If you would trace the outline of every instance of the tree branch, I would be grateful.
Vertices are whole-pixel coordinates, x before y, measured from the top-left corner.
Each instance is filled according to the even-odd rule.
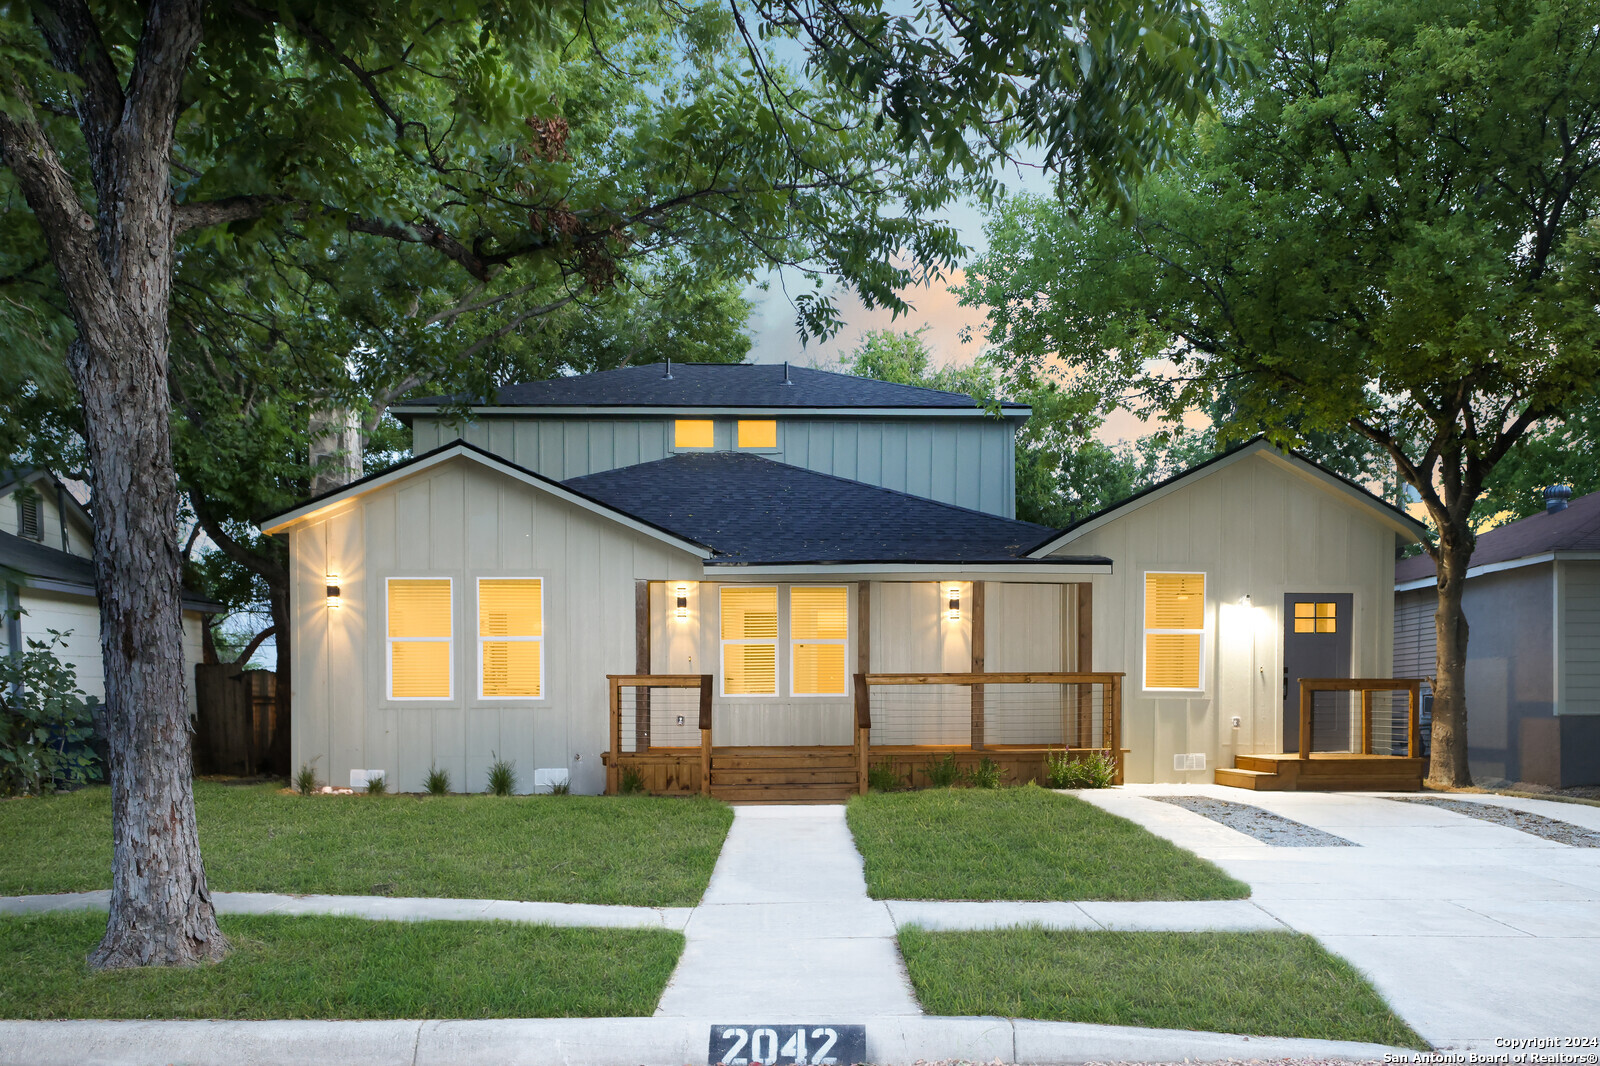
[[[175,205],[175,230],[180,233],[195,229],[261,217],[269,208],[294,202],[289,197],[273,195],[242,195],[217,200],[188,202]]]
[[[239,655],[230,665],[238,667],[244,667],[265,639],[276,634],[276,625],[270,625],[256,634],[244,648]]]

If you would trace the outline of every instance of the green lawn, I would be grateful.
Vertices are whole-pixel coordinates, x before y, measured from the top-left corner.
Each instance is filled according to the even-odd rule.
[[[1271,1036],[1351,1040],[1426,1049],[1428,1044],[1391,1012],[1380,997],[1351,966],[1321,948],[1311,936],[1286,932],[1206,933],[1063,931],[1023,928],[976,932],[931,932],[910,926],[900,931],[900,946],[922,1007],[931,1015],[982,1015]]]
[[[0,1017],[13,1019],[327,1019],[651,1016],[683,947],[683,935],[667,930],[560,928],[501,922],[383,922],[331,917],[236,916],[219,919],[234,951],[222,962],[189,968],[90,973],[84,959],[105,931],[105,914],[81,912],[0,919]]]
[[[1191,900],[1247,897],[1250,889],[1211,864],[1132,823],[1078,799],[1032,786],[994,790],[944,789],[871,794],[850,800],[847,820],[863,857],[870,895],[880,899],[958,900]]]
[[[531,796],[527,797],[301,796],[281,793],[275,786],[238,786],[196,781],[197,818],[209,884],[215,890],[513,899],[651,906],[692,906],[702,895],[732,819],[731,809],[712,800],[641,797]],[[0,801],[0,896],[110,888],[111,842],[110,789],[98,787],[63,795]]]

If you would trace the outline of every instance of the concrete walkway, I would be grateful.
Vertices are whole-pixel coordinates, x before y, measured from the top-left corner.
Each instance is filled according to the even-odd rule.
[[[1511,1037],[1599,1036],[1600,988],[1594,961],[1600,950],[1600,849],[1569,846],[1445,810],[1358,793],[1254,793],[1212,785],[1133,786],[1079,795],[1215,862],[1252,887],[1251,904],[1284,925],[1315,936],[1366,974],[1400,1016],[1439,1048],[1495,1050],[1495,1039]],[[1360,847],[1273,847],[1182,808],[1148,798],[1160,794],[1200,795],[1248,803],[1353,841]],[[1600,807],[1482,795],[1459,795],[1461,799],[1510,807],[1600,830]]]

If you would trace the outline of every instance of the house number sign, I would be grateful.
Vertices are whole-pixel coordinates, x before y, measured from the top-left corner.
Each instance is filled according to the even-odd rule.
[[[865,1025],[785,1024],[728,1024],[711,1026],[707,1066],[848,1066],[866,1061]]]

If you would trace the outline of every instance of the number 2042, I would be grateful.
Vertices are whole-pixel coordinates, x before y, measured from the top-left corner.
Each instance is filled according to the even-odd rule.
[[[766,1025],[762,1026],[712,1026],[709,1066],[775,1066],[779,1063],[796,1066],[837,1066],[862,1061],[865,1056],[865,1026]]]

